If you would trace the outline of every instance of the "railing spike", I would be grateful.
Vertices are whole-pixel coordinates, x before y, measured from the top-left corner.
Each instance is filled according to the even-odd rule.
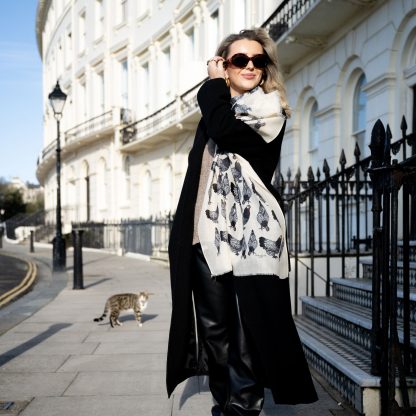
[[[357,157],[355,158],[359,160],[361,153],[360,148],[357,142],[356,141],[354,152],[354,156]]]
[[[298,168],[297,172],[294,179],[294,188],[298,190],[300,186],[300,182],[301,174],[300,168]]]
[[[314,175],[313,170],[311,166],[309,166],[307,176],[309,182],[314,181]]]
[[[378,119],[375,124],[372,130],[371,137],[371,141],[369,146],[371,151],[372,160],[372,164],[375,166],[380,165],[383,159],[383,155],[385,136],[386,135],[384,127],[380,119]]]
[[[289,181],[290,179],[292,174],[291,171],[290,166],[287,171],[287,177]]]
[[[389,125],[387,124],[386,128],[386,132],[384,146],[384,160],[385,164],[390,165],[391,159],[391,144],[392,134]]]
[[[339,162],[342,167],[345,166],[346,162],[346,159],[344,149],[342,149],[340,157]]]
[[[389,124],[387,124],[386,131],[386,136],[389,141],[391,141],[392,137],[391,128],[390,130]]]
[[[330,169],[327,161],[325,157],[323,165],[323,171],[325,175],[326,178],[330,176]]]
[[[400,126],[400,130],[401,129],[403,133],[402,132],[402,137],[405,137],[406,135],[406,131],[408,127],[407,124],[405,116],[403,114]]]
[[[318,166],[316,173],[317,180],[319,181],[321,174],[319,167]]]

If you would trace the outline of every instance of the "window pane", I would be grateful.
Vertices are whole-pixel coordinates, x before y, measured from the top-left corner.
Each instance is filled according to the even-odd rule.
[[[365,130],[366,126],[366,117],[367,95],[364,90],[366,83],[366,78],[364,74],[362,74],[357,84],[354,96],[354,102],[353,113],[354,117],[353,126],[353,133]]]
[[[312,150],[318,147],[319,143],[319,122],[318,118],[316,114],[318,111],[318,105],[316,101],[315,101],[312,107],[311,112],[310,118],[309,133],[309,146],[310,150]]]

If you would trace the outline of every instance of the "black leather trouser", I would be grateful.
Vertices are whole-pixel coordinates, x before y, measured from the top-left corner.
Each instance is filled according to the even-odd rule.
[[[199,243],[193,246],[193,288],[198,329],[199,341],[203,343],[207,354],[209,371],[209,386],[212,394],[226,416],[255,416],[259,415],[263,406],[264,396],[264,389],[255,379],[252,362],[245,337],[238,305],[238,299],[235,292],[231,273],[217,278],[212,278]]]

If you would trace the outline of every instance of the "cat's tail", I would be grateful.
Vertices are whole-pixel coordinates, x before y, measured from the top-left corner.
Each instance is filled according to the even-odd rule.
[[[102,321],[106,318],[109,308],[109,302],[107,301],[105,305],[104,311],[102,315],[101,316],[94,319],[94,322],[98,322]]]

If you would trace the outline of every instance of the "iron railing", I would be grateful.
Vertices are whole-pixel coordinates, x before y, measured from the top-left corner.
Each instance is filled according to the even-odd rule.
[[[411,335],[410,302],[410,259],[412,255],[414,261],[415,253],[410,251],[410,240],[415,238],[416,217],[415,213],[416,191],[416,134],[407,134],[407,123],[403,117],[401,125],[402,138],[393,144],[389,126],[385,129],[380,120],[374,125],[370,145],[372,156],[370,173],[373,186],[373,208],[374,240],[372,282],[372,373],[381,376],[381,407],[382,415],[396,414],[398,405],[395,399],[396,393],[396,377],[398,377],[402,398],[402,407],[410,413],[409,397],[406,382],[406,375],[416,375],[416,353],[410,342]],[[402,258],[402,272],[399,278],[398,256],[400,251]],[[403,161],[391,160],[392,154],[396,155],[401,151]],[[411,146],[411,156],[407,158],[407,146]],[[400,322],[398,318],[399,303],[402,309]],[[399,302],[398,295],[399,285],[402,298]],[[399,325],[402,335],[399,340]],[[402,242],[399,250],[399,238]]]
[[[339,271],[340,277],[362,278],[360,263],[365,259],[372,264],[372,319],[371,356],[372,374],[381,376],[381,408],[384,415],[391,415],[396,404],[395,399],[396,377],[399,376],[403,406],[409,409],[409,400],[406,384],[406,375],[416,375],[416,352],[411,343],[411,311],[410,298],[411,286],[416,287],[416,281],[411,281],[410,266],[415,267],[416,257],[416,133],[407,134],[407,124],[404,116],[401,125],[402,137],[393,143],[389,126],[385,130],[380,120],[374,125],[371,138],[371,156],[361,159],[359,146],[355,147],[355,163],[348,167],[342,150],[337,171],[331,175],[326,159],[323,165],[323,178],[319,168],[314,175],[312,168],[308,170],[307,178],[302,181],[299,169],[293,179],[290,170],[285,180],[280,173],[276,184],[285,200],[289,247],[293,259],[294,273],[294,299],[299,298],[299,284],[304,284],[306,295],[315,296],[315,283],[325,281],[325,296],[331,295],[331,278],[336,277],[335,266]],[[347,259],[355,266],[351,274],[347,269]],[[317,271],[316,264],[318,259],[325,264]],[[293,312],[298,313],[296,301]]]
[[[131,110],[124,108],[113,108],[113,109],[91,118],[71,128],[65,132],[65,144],[68,144],[74,141],[80,140],[82,138],[99,132],[105,129],[120,125],[126,125],[132,121],[132,114]]]
[[[372,239],[370,235],[372,226],[371,209],[372,188],[367,170],[370,163],[370,157],[360,159],[361,154],[358,144],[355,148],[355,163],[347,167],[344,151],[340,155],[339,166],[332,176],[326,158],[322,166],[323,175],[318,167],[315,174],[311,166],[308,170],[307,177],[302,179],[300,168],[292,180],[292,171],[287,172],[286,179],[279,173],[276,185],[283,197],[286,207],[289,251],[294,259],[294,299],[298,298],[299,279],[301,275],[299,268],[307,273],[306,290],[305,294],[315,296],[316,278],[325,284],[325,295],[330,296],[331,279],[336,268],[339,277],[361,277],[360,259],[371,254]],[[316,258],[320,258],[320,268],[316,267]],[[298,306],[295,302],[294,313],[298,314]]]
[[[118,222],[94,222],[72,223],[73,230],[80,229],[84,229],[83,240],[83,246],[93,248],[141,254],[151,256],[162,256],[167,254],[170,231],[172,223],[172,217],[170,214],[165,217],[133,220],[129,219]]]
[[[122,144],[127,144],[136,141],[143,140],[161,130],[169,127],[181,121],[187,116],[195,111],[198,107],[196,96],[199,88],[206,79],[204,79],[190,89],[167,104],[167,105],[153,113],[121,129],[121,138]]]
[[[14,216],[5,221],[6,225],[6,235],[8,239],[13,239],[13,240],[17,238],[16,234],[16,230],[20,227],[29,227],[34,229],[39,226],[43,225],[45,220],[45,211],[39,211],[37,212],[28,214],[24,213],[21,213]]]
[[[125,108],[120,108],[114,107],[114,108],[99,115],[91,118],[65,131],[64,136],[64,144],[67,145],[78,141],[107,129],[122,125],[126,125],[132,121],[132,110]],[[37,161],[38,165],[53,155],[56,151],[57,140],[55,139],[47,145],[42,151]]]
[[[284,0],[278,7],[274,13],[263,23],[262,27],[266,29],[273,40],[276,41],[293,27],[298,21],[302,19],[316,1],[317,0]]]

